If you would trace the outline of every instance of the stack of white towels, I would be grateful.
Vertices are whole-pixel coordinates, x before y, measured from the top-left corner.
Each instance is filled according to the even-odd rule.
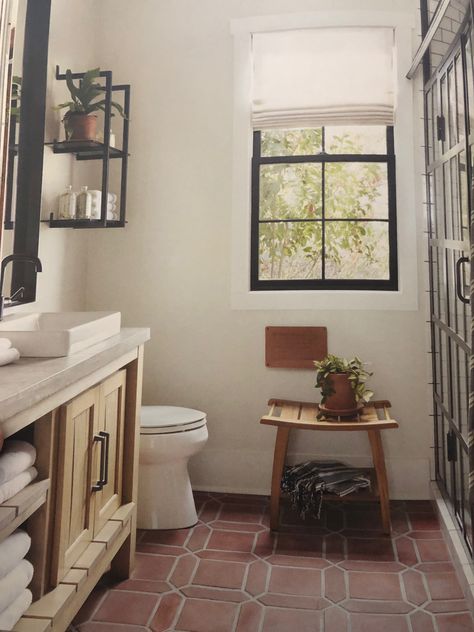
[[[20,354],[18,350],[12,347],[12,344],[10,340],[6,338],[0,338],[0,366],[6,365],[18,360],[20,358]]]
[[[32,603],[32,592],[27,588],[33,576],[33,565],[24,558],[30,548],[31,540],[28,534],[21,530],[17,530],[0,543],[0,631],[12,631],[16,624]]]
[[[24,441],[9,439],[4,442],[3,449],[0,453],[0,504],[9,499],[20,491],[30,483],[37,477],[38,473],[34,465],[36,458],[36,450],[34,446]]]

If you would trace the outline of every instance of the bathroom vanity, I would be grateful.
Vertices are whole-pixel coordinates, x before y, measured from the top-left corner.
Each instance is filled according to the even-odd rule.
[[[34,482],[0,507],[0,542],[21,524],[33,539],[28,557],[34,566],[32,589],[34,602],[13,630],[17,632],[64,631],[103,573],[110,568],[117,578],[127,578],[133,567],[135,548],[139,429],[137,420],[141,399],[143,345],[149,338],[149,329],[122,329],[119,334],[70,356],[58,358],[23,358],[17,363],[0,368],[0,427],[6,438],[15,435],[34,443],[37,451],[36,467],[39,474]]]

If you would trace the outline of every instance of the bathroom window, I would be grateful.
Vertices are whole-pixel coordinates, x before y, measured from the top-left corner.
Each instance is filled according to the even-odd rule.
[[[251,119],[253,131],[250,278],[250,290],[398,290],[394,128],[394,29],[383,27],[302,29],[255,33],[252,37],[252,92]]]
[[[397,254],[394,135],[392,126],[376,125],[329,125],[299,129],[270,128],[253,131],[252,189],[251,281],[251,290],[301,290],[308,289],[397,290]]]

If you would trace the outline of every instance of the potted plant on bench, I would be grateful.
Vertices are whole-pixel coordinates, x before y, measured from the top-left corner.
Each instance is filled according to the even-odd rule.
[[[373,392],[366,387],[366,381],[372,374],[365,370],[362,362],[357,356],[349,360],[329,354],[324,360],[314,362],[316,370],[316,387],[321,389],[321,400],[320,409],[325,413],[342,416],[355,414],[373,396]]]

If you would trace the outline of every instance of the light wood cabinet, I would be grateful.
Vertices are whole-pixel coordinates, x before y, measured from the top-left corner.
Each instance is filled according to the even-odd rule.
[[[57,476],[57,489],[51,580],[53,587],[60,582],[112,516],[122,504],[122,476],[126,370],[114,374],[96,387],[92,388],[60,407],[59,416],[59,454]]]

